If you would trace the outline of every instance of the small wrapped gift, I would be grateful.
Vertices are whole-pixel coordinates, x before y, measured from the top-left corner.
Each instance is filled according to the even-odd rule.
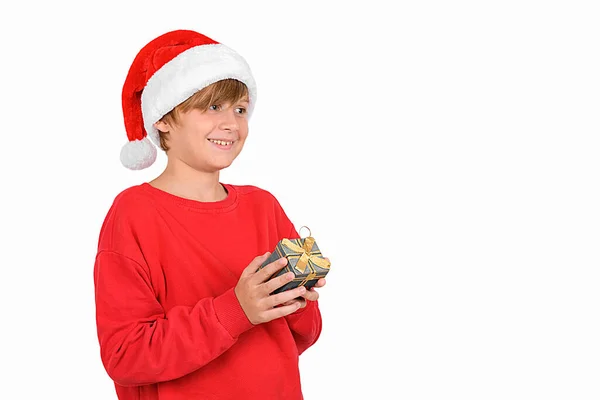
[[[313,237],[309,237],[297,239],[283,239],[277,244],[275,249],[269,257],[259,268],[260,269],[277,260],[283,257],[287,258],[288,262],[281,270],[272,275],[269,279],[279,276],[291,271],[296,276],[293,280],[276,289],[272,294],[278,293],[304,285],[307,290],[313,287],[320,278],[324,278],[330,270],[330,262],[323,257]]]

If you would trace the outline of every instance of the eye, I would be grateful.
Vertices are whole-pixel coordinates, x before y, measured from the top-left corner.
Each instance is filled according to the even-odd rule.
[[[246,108],[242,107],[238,107],[237,109],[236,107],[236,112],[240,114],[244,114],[248,112],[247,111]]]
[[[213,105],[209,106],[209,110],[218,111],[222,108],[220,107],[222,106],[214,104],[216,105]]]

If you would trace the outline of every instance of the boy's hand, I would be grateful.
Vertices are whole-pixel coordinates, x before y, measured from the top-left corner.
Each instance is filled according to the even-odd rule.
[[[325,278],[320,278],[314,286],[309,290],[304,293],[301,297],[290,300],[282,304],[283,306],[290,305],[295,303],[299,303],[299,308],[304,308],[307,304],[307,300],[316,301],[319,297],[319,293],[314,289],[323,287],[326,283]]]
[[[282,275],[269,280],[269,277],[284,267],[287,263],[287,259],[281,258],[269,264],[265,267],[259,270],[260,265],[269,257],[270,253],[268,252],[263,255],[256,257],[243,271],[234,291],[242,308],[249,320],[253,325],[268,322],[274,319],[293,313],[301,306],[297,301],[290,303],[290,300],[305,294],[306,288],[302,286],[280,293],[274,295],[270,295],[274,290],[293,280],[294,276],[291,272]],[[291,304],[283,305],[287,302]]]
[[[314,289],[324,287],[326,283],[326,278],[320,278],[314,286],[309,290],[304,293],[300,298],[296,298],[288,301],[282,304],[283,306],[292,305],[295,303],[299,303],[299,308],[304,308],[307,304],[307,300],[316,301],[319,297],[319,293]],[[324,258],[330,261],[327,257]]]

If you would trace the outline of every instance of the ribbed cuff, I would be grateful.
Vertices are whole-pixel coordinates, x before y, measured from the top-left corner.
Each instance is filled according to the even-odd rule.
[[[231,336],[235,338],[244,332],[250,329],[254,326],[249,320],[243,310],[235,294],[234,288],[233,287],[214,299],[213,304],[218,319]]]

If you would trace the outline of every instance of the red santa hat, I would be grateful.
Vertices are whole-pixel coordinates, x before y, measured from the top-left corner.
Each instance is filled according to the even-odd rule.
[[[249,106],[247,110],[248,118],[252,113],[256,100],[256,85],[248,64],[241,56],[231,49],[200,33],[189,30],[176,30],[164,34],[154,39],[142,48],[135,58],[130,68],[123,87],[122,100],[125,127],[129,142],[122,147],[120,158],[123,165],[131,170],[140,170],[148,167],[154,163],[160,143],[159,134],[153,124],[178,105],[190,97],[197,91],[217,81],[229,78],[239,80],[247,86],[249,94]]]

